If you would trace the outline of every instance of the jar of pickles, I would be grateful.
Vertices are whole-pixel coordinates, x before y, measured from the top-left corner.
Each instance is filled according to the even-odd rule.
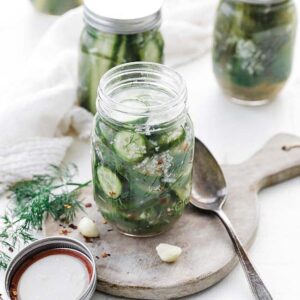
[[[55,15],[60,15],[66,12],[71,9],[81,5],[83,2],[83,0],[31,0],[32,3],[37,10],[44,13]]]
[[[215,74],[219,83],[226,93],[237,103],[249,105],[261,105],[266,103],[273,99],[284,86],[290,74],[292,66],[294,45],[296,29],[296,11],[295,6],[292,0],[221,0],[218,10],[214,34],[213,62]]]
[[[94,193],[95,200],[104,218],[117,228],[122,233],[133,236],[150,236],[158,234],[166,230],[181,216],[190,197],[192,181],[192,168],[194,148],[194,136],[192,123],[187,113],[186,103],[187,97],[186,87],[180,75],[167,67],[159,64],[149,63],[129,63],[114,68],[106,73],[101,79],[98,91],[97,110],[94,121],[94,128],[92,140],[92,162]]]
[[[161,22],[161,10],[162,0],[141,1],[139,0],[107,0],[103,1],[93,0],[86,0],[84,6],[84,20],[86,25],[81,36],[80,47],[78,96],[80,104],[92,113],[96,113],[96,99],[97,89],[101,76],[107,71],[113,67],[124,63],[138,61],[143,61],[163,63],[163,56],[164,42],[159,29]]]

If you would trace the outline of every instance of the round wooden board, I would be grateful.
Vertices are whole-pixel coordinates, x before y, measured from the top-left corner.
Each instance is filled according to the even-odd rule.
[[[80,212],[74,221],[75,226],[85,214],[96,222],[101,233],[101,238],[87,241],[79,234],[78,230],[67,228],[68,236],[74,237],[86,242],[96,258],[98,278],[97,289],[103,292],[124,297],[140,299],[171,299],[186,296],[204,290],[224,278],[233,268],[237,262],[231,241],[225,229],[221,223],[215,216],[203,213],[191,207],[187,208],[183,216],[170,231],[153,238],[131,238],[122,235],[105,222],[96,207],[92,194],[91,188],[86,188],[80,196],[87,205],[86,212]],[[223,167],[228,186],[228,198],[224,208],[244,245],[248,248],[254,240],[258,221],[257,193],[262,187],[274,184],[300,174],[300,149],[296,149],[288,153],[282,150],[281,146],[299,144],[299,138],[287,135],[280,135],[271,140],[264,149],[259,152],[252,158],[243,164]],[[175,263],[169,264],[162,262],[157,255],[155,248],[160,243],[167,243],[179,246],[183,249],[183,253]],[[66,230],[49,218],[44,223],[44,235],[49,236],[66,234]]]

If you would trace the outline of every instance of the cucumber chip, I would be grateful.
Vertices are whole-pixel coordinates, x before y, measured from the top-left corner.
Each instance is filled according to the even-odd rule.
[[[103,122],[99,122],[100,135],[106,140],[107,144],[110,144],[111,141],[113,141],[115,132],[114,131],[114,130]]]
[[[121,194],[122,190],[122,185],[117,175],[108,168],[103,166],[99,166],[97,169],[97,175],[100,185],[104,192],[107,196],[113,199],[117,199]]]
[[[173,131],[170,131],[159,135],[157,140],[158,144],[161,149],[166,149],[178,144],[184,140],[185,136],[185,131],[183,127],[179,127]]]
[[[114,147],[115,151],[120,158],[125,161],[132,163],[142,161],[146,153],[146,145],[145,138],[141,135],[137,133],[128,131],[121,131],[117,133],[117,134],[114,141]]]
[[[153,32],[149,32],[144,34],[144,42],[141,46],[139,50],[140,54],[140,59],[143,61],[147,61],[151,62],[162,63],[163,62],[163,58],[164,42],[162,37],[160,33],[153,34]]]
[[[175,188],[174,191],[178,197],[181,201],[187,204],[189,202],[191,191],[192,185],[190,180],[186,185],[180,188]]]
[[[134,115],[127,113],[117,111],[113,112],[112,117],[113,119],[126,125],[130,125],[130,124],[134,125],[139,124],[144,124],[148,121],[148,117],[142,115],[147,113],[149,110],[149,104],[141,99],[137,99],[133,98],[134,99],[129,99],[121,100],[119,103],[124,109],[130,111],[135,110],[136,112],[141,114],[140,116],[138,115]]]
[[[192,164],[188,164],[187,166],[183,166],[184,168],[185,169],[180,168],[180,170],[177,170],[176,174],[176,178],[177,178],[176,182],[174,182],[173,186],[177,188],[178,187],[186,186],[187,182],[191,181],[192,177]]]
[[[141,60],[144,61],[155,62],[159,63],[162,61],[163,53],[162,48],[158,45],[157,41],[156,41],[152,39],[152,40],[147,41],[147,42],[143,48],[140,51]]]

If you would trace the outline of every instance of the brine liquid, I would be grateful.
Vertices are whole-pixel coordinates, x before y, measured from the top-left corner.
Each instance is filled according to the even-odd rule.
[[[105,114],[96,113],[94,125],[92,162],[94,194],[96,202],[104,218],[117,228],[121,233],[133,236],[152,236],[167,230],[183,214],[185,206],[189,203],[192,180],[192,168],[194,145],[193,127],[190,119],[184,111],[185,102],[175,103],[179,100],[171,89],[162,88],[160,83],[150,84],[135,82],[129,84],[125,84],[117,88],[112,87],[108,94],[112,101],[109,105],[99,102],[103,107]]]

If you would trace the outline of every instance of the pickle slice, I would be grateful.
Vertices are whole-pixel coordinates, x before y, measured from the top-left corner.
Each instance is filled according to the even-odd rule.
[[[114,141],[114,148],[118,156],[122,159],[128,162],[132,163],[141,161],[144,157],[146,153],[146,144],[145,140],[143,136],[137,133],[128,131],[121,131],[117,133],[117,134]]]
[[[117,175],[108,168],[103,166],[99,166],[97,169],[97,175],[99,182],[99,183],[105,194],[109,197],[113,199],[117,199],[121,194],[122,190],[122,185],[120,180]]]

